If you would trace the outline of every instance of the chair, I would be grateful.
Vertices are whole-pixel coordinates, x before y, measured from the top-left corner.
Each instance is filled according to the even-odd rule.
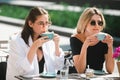
[[[0,42],[0,80],[6,80],[6,71],[7,65],[8,53],[7,48],[8,50],[8,41],[7,40],[3,40],[1,41]]]
[[[0,62],[0,80],[6,80],[6,74],[7,62]]]
[[[73,73],[77,73],[77,72],[74,66],[72,53],[70,49],[69,51],[65,51],[65,63],[67,58],[69,61],[70,66],[69,67],[69,74]]]
[[[0,56],[0,80],[6,80],[6,73],[7,63],[8,55],[6,56]]]

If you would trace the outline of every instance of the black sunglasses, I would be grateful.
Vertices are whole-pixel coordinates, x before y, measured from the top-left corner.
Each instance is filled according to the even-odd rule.
[[[97,24],[100,26],[103,26],[103,21],[97,21],[93,20],[89,23],[93,26],[95,26]],[[96,23],[96,22],[97,22],[98,23]]]

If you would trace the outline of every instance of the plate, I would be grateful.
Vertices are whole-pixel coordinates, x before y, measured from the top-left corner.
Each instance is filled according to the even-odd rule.
[[[102,75],[106,74],[105,71],[99,70],[94,70],[94,74],[97,75]]]
[[[20,77],[27,79],[31,79],[40,75],[20,75]]]
[[[32,79],[34,77],[30,75],[20,75],[21,78],[26,79]]]
[[[47,78],[55,78],[56,76],[56,74],[54,73],[41,73],[40,77]]]
[[[79,74],[79,77],[77,78],[82,78],[84,80],[90,80],[86,78],[88,77],[85,75],[87,74]],[[95,77],[97,76],[93,75],[87,78],[91,78],[89,79],[91,80],[93,78],[97,78]]]

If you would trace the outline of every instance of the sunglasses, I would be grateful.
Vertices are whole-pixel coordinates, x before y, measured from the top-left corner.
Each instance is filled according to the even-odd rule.
[[[90,22],[91,26],[95,26],[97,23],[99,26],[103,26],[103,21],[97,21],[93,20]]]

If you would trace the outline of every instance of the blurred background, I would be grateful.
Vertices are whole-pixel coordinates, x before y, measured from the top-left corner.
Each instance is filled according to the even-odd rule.
[[[101,10],[104,15],[106,22],[106,29],[105,27],[104,32],[106,32],[110,34],[114,37],[114,46],[116,46],[120,45],[120,24],[119,26],[120,20],[120,10],[119,3],[120,5],[120,0],[0,0],[0,16],[2,16],[0,20],[0,22],[4,22],[8,24],[12,24],[17,26],[15,27],[22,27],[24,20],[28,13],[30,9],[34,6],[40,6],[48,10],[51,17],[52,24],[56,27],[51,28],[51,30],[53,30],[62,35],[68,37],[70,37],[75,28],[80,15],[81,15],[82,11],[87,7],[91,7],[93,6],[97,7]],[[13,18],[19,20],[19,21],[15,23],[16,20],[12,22],[11,21],[11,20],[8,21],[7,19],[2,20],[3,17]],[[22,20],[23,22],[20,21]]]

